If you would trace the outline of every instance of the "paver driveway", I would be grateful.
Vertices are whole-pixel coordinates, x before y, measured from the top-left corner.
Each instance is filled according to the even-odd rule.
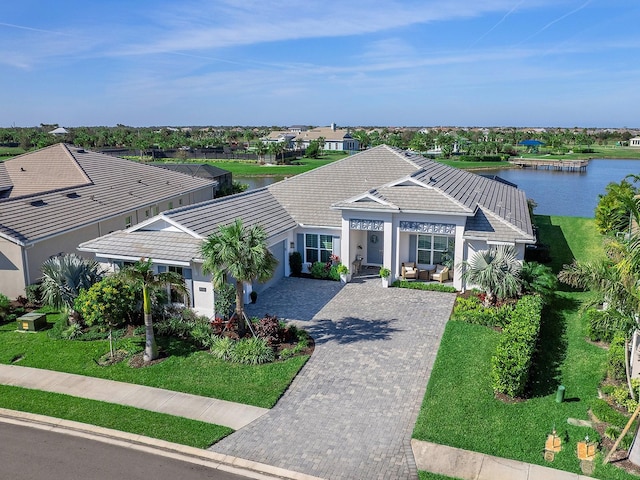
[[[256,304],[250,306],[249,314],[259,316],[267,313],[290,320],[294,319],[311,333],[316,342],[315,352],[278,404],[267,414],[213,446],[210,450],[328,479],[405,479],[418,478],[410,444],[410,439],[446,321],[450,314],[455,296],[451,294],[381,287],[380,278],[358,279],[342,288],[337,282],[286,278],[261,294]]]

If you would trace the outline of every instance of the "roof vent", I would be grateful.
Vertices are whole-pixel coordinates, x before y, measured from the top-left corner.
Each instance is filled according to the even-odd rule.
[[[24,167],[20,167],[20,171],[24,172],[25,171],[26,171]]]
[[[75,151],[78,153],[85,153],[85,150],[81,148],[80,148]]]
[[[39,207],[47,205],[47,204],[44,200],[40,199],[38,199],[30,202],[30,205],[35,207]]]
[[[75,192],[70,192],[72,193],[67,193],[66,196],[68,198],[72,198],[70,199],[76,198],[80,198],[80,196],[79,194]]]

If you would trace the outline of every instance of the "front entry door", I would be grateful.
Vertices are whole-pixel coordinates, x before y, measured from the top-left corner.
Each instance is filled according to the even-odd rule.
[[[374,265],[383,265],[383,255],[384,249],[383,245],[384,241],[384,237],[383,232],[375,231],[367,231],[367,264]]]

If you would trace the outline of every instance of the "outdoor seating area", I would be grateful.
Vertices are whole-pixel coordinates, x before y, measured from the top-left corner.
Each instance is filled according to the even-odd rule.
[[[421,268],[414,262],[403,262],[401,265],[401,269],[400,276],[402,280],[411,280],[427,282],[432,281],[436,281],[442,283],[452,280],[452,276],[449,267],[442,265],[426,265]]]

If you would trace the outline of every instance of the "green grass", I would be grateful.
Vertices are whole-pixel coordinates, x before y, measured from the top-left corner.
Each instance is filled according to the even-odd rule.
[[[579,313],[580,304],[588,297],[589,293],[560,291],[544,312],[540,338],[540,347],[531,372],[527,400],[507,404],[494,397],[490,377],[490,359],[494,352],[500,333],[489,328],[457,322],[447,324],[414,432],[414,438],[579,473],[579,462],[575,454],[577,442],[587,436],[598,438],[597,432],[589,428],[567,425],[567,418],[587,419],[591,402],[597,397],[597,387],[605,372],[606,351],[585,341],[585,327]],[[594,232],[592,219],[536,216],[536,223],[540,226],[542,241],[551,246],[552,266],[556,270],[573,258],[585,259],[595,255],[602,255],[599,236]],[[544,441],[554,426],[566,444],[551,465],[547,464],[542,457]],[[596,460],[595,478],[618,479],[636,478],[611,465],[601,466],[601,458]],[[558,385],[565,385],[567,399],[562,403],[554,402]]]
[[[623,159],[640,159],[640,149],[632,147],[598,146],[593,145],[590,148],[595,152],[591,153],[578,153],[552,154],[548,153],[544,148],[538,153],[527,153],[523,151],[521,154],[523,158],[547,159],[552,160],[576,160],[600,158]]]
[[[0,407],[76,421],[160,439],[175,443],[201,448],[206,448],[233,432],[230,428],[219,426],[197,421],[139,409],[59,394],[26,389],[12,386],[0,385]]]
[[[257,366],[226,363],[215,359],[205,351],[198,351],[181,341],[158,338],[159,346],[169,355],[166,360],[148,367],[132,369],[126,361],[106,367],[98,365],[97,360],[110,350],[107,341],[82,341],[54,340],[49,338],[46,331],[31,333],[17,332],[13,323],[0,326],[0,363],[9,364],[20,358],[16,365],[54,370],[150,386],[269,408],[274,405],[309,357],[295,357],[282,361]],[[143,337],[128,339],[115,346],[121,348],[126,345],[139,351],[143,349]],[[48,322],[54,322],[57,314],[48,314]]]
[[[422,480],[460,480],[456,477],[450,477],[443,475],[436,474],[422,471],[419,471],[419,479]]]
[[[20,147],[0,147],[0,157],[7,157],[4,159],[6,159],[25,153],[24,149]]]
[[[295,161],[300,165],[261,165],[257,161],[245,160],[217,160],[203,159],[187,160],[186,162],[206,163],[226,170],[230,172],[234,175],[245,176],[291,176],[306,172],[331,163],[335,161],[347,157],[345,153],[336,152],[324,153],[321,157],[315,159],[303,157]],[[139,157],[126,157],[128,158],[139,159]],[[174,159],[177,162],[182,160]]]

